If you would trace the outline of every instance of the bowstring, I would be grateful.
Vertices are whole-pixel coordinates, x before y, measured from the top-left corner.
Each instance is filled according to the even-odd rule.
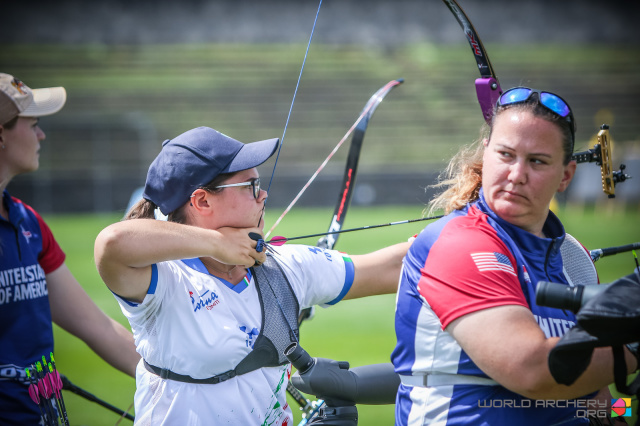
[[[304,57],[294,92],[294,93],[283,131],[275,161],[272,173],[269,182],[267,189],[267,194],[268,196],[278,162],[279,156],[282,148],[292,112],[293,106],[295,102],[301,79],[306,62],[316,26],[318,18],[322,3],[322,0],[320,0],[314,21]],[[265,199],[265,207],[267,201]]]

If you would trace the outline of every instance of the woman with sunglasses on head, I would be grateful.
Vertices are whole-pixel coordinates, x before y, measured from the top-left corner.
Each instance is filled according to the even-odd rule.
[[[575,121],[568,104],[557,95],[521,87],[506,91],[498,100],[492,122],[476,145],[461,150],[451,161],[441,186],[447,189],[432,201],[431,209],[443,208],[448,215],[428,226],[417,236],[405,258],[397,299],[396,324],[397,345],[391,358],[401,381],[396,403],[396,425],[523,425],[588,424],[587,408],[606,414],[609,405],[586,405],[596,392],[613,382],[613,361],[610,347],[596,350],[588,370],[571,386],[558,385],[550,374],[547,362],[549,353],[559,339],[576,321],[569,311],[538,306],[535,301],[535,289],[539,281],[573,284],[597,284],[597,276],[588,252],[566,233],[560,221],[549,209],[554,193],[565,191],[575,173],[576,163],[571,160],[575,136]],[[627,350],[625,354],[629,373],[637,369],[638,360]]]
[[[269,246],[260,241],[267,192],[261,189],[257,167],[271,157],[277,148],[278,138],[244,144],[210,128],[200,126],[167,141],[149,169],[142,200],[130,210],[125,220],[107,227],[96,239],[95,258],[101,277],[115,295],[130,322],[142,361],[138,366],[135,402],[136,423],[158,425],[265,424],[292,425],[293,417],[286,400],[286,389],[291,370],[283,351],[299,338],[297,318],[301,309],[317,304],[327,306],[344,299],[395,292],[402,262],[409,243],[401,243],[366,255],[351,256],[335,251],[300,245]],[[167,221],[153,220],[156,208],[169,217]]]

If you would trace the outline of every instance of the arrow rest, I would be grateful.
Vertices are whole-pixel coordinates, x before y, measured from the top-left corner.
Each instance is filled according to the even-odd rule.
[[[601,167],[602,186],[603,192],[607,194],[609,198],[615,198],[615,184],[616,184],[632,177],[625,173],[626,166],[622,163],[618,171],[612,171],[612,162],[611,158],[613,145],[609,135],[609,126],[603,123],[597,136],[597,141],[593,148],[585,151],[574,153],[571,158],[578,163],[594,162]]]

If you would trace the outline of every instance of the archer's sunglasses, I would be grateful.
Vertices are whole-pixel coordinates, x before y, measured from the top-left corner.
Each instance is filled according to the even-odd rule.
[[[572,137],[572,147],[575,142],[575,120],[572,112],[567,102],[559,96],[549,92],[523,87],[515,87],[504,92],[499,98],[497,102],[497,107],[526,102],[531,99],[532,94],[537,93],[540,104],[559,116],[563,118],[569,123]]]
[[[214,187],[214,189],[219,189],[229,187],[236,187],[251,186],[254,198],[258,199],[260,195],[260,178],[254,178],[249,181],[245,182],[231,184],[221,185]]]

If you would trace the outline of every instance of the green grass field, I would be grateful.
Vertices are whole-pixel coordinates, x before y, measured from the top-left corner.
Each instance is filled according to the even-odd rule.
[[[329,309],[317,309],[315,318],[303,324],[301,331],[301,343],[312,356],[348,361],[354,366],[387,362],[395,343],[393,324],[394,308],[394,294],[344,302]],[[109,224],[120,219],[120,214],[99,216],[91,215],[72,215],[45,217],[67,255],[68,266],[90,295],[106,313],[128,326],[115,300],[99,278],[93,262],[93,243],[100,230]],[[75,384],[116,406],[125,409],[132,404],[135,387],[134,379],[116,371],[91,352],[81,341],[54,326],[56,344],[55,355],[58,368]],[[558,211],[568,231],[590,249],[620,245],[640,241],[639,211],[628,209],[586,209],[573,207]],[[336,247],[340,250],[355,254],[365,253],[406,239],[426,226],[424,222],[349,233],[341,236]],[[330,209],[293,209],[276,230],[275,235],[293,236],[325,231],[329,223]],[[400,207],[352,208],[346,223],[347,228],[421,217],[421,206]],[[103,408],[66,391],[65,397],[71,425],[113,426],[118,420],[118,416]],[[631,252],[601,259],[596,263],[602,282],[609,282],[632,271],[634,262]],[[359,406],[360,425],[393,425],[394,406]],[[270,225],[280,213],[279,209],[268,214],[266,223]],[[290,401],[298,424],[300,418],[295,401]],[[302,242],[315,246],[315,239]],[[126,419],[121,424],[131,424]]]

